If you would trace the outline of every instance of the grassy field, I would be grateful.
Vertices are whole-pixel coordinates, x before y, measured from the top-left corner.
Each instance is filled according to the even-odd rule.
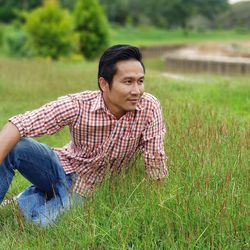
[[[180,29],[172,30],[157,29],[152,27],[127,27],[121,27],[112,27],[110,30],[112,44],[123,43],[131,43],[139,46],[144,45],[150,45],[173,44],[192,43],[215,41],[228,42],[232,42],[249,41],[250,36],[250,32],[242,32],[238,30],[215,30],[193,31],[184,31]]]
[[[183,79],[177,80],[165,76],[156,69],[164,69],[158,60],[146,60],[147,73],[146,82],[146,91],[150,92],[160,99],[168,129],[165,146],[168,157],[169,177],[163,186],[159,186],[145,178],[143,162],[141,158],[131,164],[128,172],[106,181],[88,201],[84,207],[64,214],[54,227],[46,229],[39,228],[24,222],[15,205],[11,205],[0,209],[0,249],[113,249],[249,249],[249,204],[250,126],[250,86],[248,77],[228,77],[205,75],[185,75]],[[0,128],[10,116],[35,108],[62,95],[90,89],[97,89],[96,77],[97,71],[97,62],[68,63],[39,60],[28,61],[24,60],[0,59]],[[69,141],[68,131],[65,129],[53,137],[45,136],[38,139],[52,146],[61,146]],[[7,196],[9,197],[17,193],[29,184],[18,174]]]

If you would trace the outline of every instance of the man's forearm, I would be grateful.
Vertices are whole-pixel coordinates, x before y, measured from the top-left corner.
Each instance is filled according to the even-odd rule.
[[[0,132],[0,165],[4,159],[7,155],[20,139],[20,135],[19,131],[16,126],[9,122],[9,123],[6,124]]]

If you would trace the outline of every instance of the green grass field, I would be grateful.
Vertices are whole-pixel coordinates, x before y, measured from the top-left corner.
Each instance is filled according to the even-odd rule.
[[[206,75],[186,75],[184,80],[176,80],[165,77],[157,69],[163,69],[161,62],[156,60],[146,60],[147,74],[145,88],[160,99],[168,129],[165,146],[168,157],[169,176],[164,185],[159,186],[145,177],[143,162],[141,158],[131,164],[129,171],[106,181],[88,201],[84,207],[65,213],[54,227],[43,229],[24,222],[16,206],[12,205],[0,209],[0,249],[73,249],[224,249],[249,249],[249,210],[250,122],[250,86],[248,77],[233,77]],[[53,62],[42,60],[26,60],[0,59],[0,126],[1,128],[10,116],[35,108],[62,95],[90,89],[97,89],[97,62],[76,62],[78,63]],[[61,146],[69,141],[68,131],[65,129],[55,136],[45,136],[38,139],[52,146]],[[17,174],[7,197],[16,194],[29,184]]]
[[[123,43],[131,43],[140,46],[144,45],[148,45],[175,44],[190,43],[190,44],[202,42],[216,41],[221,42],[232,42],[249,41],[250,33],[245,31],[245,32],[238,30],[215,30],[193,31],[184,31],[180,29],[172,30],[157,29],[153,27],[141,26],[143,27],[121,27],[111,27],[110,33],[112,44]]]

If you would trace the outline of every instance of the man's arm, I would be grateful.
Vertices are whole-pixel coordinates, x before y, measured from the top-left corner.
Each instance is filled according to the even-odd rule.
[[[161,103],[157,102],[154,107],[150,120],[146,127],[145,131],[143,133],[143,149],[144,155],[145,169],[147,174],[150,178],[159,182],[162,182],[163,180],[168,174],[166,163],[167,158],[165,154],[164,145],[164,139],[166,131],[165,125],[163,120],[163,116],[161,110],[160,104]]]
[[[0,165],[4,159],[7,155],[20,139],[20,135],[19,131],[16,126],[10,122],[6,124],[0,132]]]
[[[55,101],[48,103],[39,108],[35,110],[26,112],[26,113],[11,117],[9,121],[0,132],[0,165],[5,157],[22,137],[35,137],[40,136],[46,134],[50,135],[55,133],[63,127],[72,123],[74,120],[78,111],[78,104],[74,102],[70,96],[64,96],[59,98]]]
[[[15,125],[19,131],[21,137],[38,137],[46,134],[51,135],[56,133],[65,126],[70,125],[75,121],[79,112],[78,103],[71,98],[71,96],[64,96],[59,98],[55,101],[50,102],[37,109],[30,111],[12,117],[8,120]]]

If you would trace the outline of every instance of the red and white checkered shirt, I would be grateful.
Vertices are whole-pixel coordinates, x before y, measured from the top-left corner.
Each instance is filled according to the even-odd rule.
[[[146,93],[142,96],[136,110],[128,112],[118,120],[109,111],[106,107],[100,91],[85,91],[85,92],[64,96],[35,110],[26,112],[25,114],[15,116],[9,119],[19,130],[21,137],[37,137],[46,134],[50,135],[55,133],[65,126],[69,126],[70,132],[70,143],[61,148],[54,149],[57,154],[66,173],[77,173],[77,178],[74,187],[74,191],[83,195],[93,190],[96,184],[101,182],[104,176],[107,171],[115,171],[120,172],[123,167],[128,166],[128,163],[138,149],[143,149],[146,173],[153,179],[161,179],[167,175],[166,160],[164,149],[164,143],[165,127],[162,116],[160,105],[157,99],[151,95]]]

